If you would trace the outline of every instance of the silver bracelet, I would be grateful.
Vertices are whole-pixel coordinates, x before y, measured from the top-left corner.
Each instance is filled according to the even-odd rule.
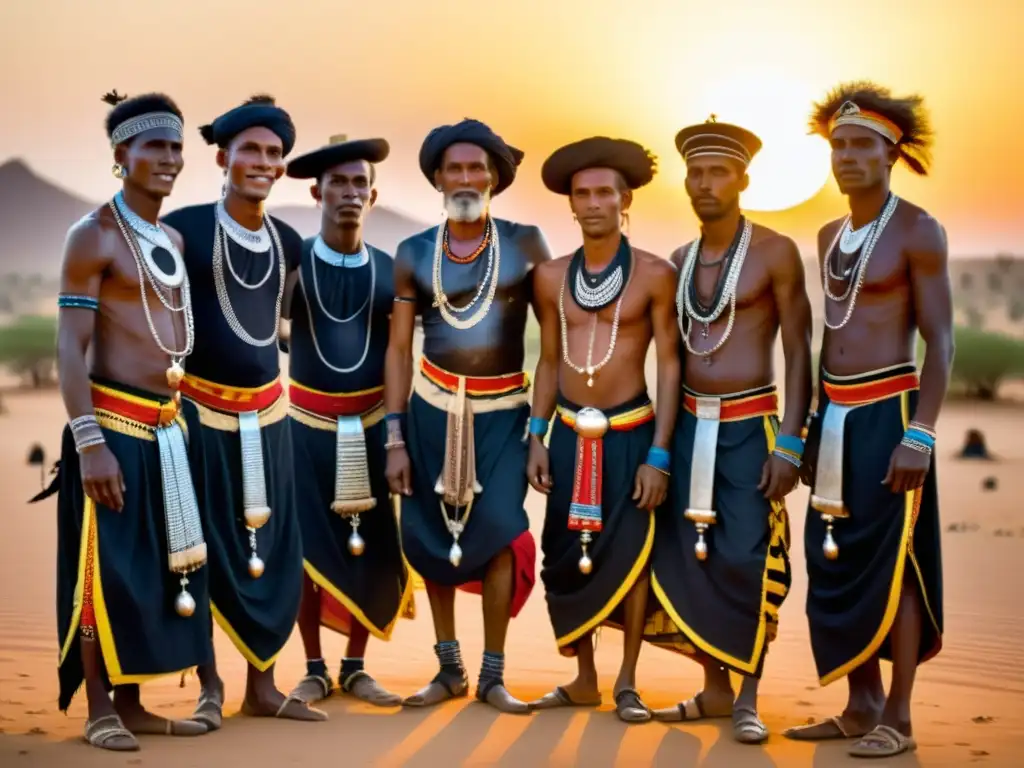
[[[101,428],[94,414],[87,414],[71,420],[69,424],[75,443],[76,452],[80,453],[87,448],[104,443],[105,439]]]
[[[931,455],[933,451],[931,446],[919,441],[904,436],[900,444],[911,449],[927,455]]]

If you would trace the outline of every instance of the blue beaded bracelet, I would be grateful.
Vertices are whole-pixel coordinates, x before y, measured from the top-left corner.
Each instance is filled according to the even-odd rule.
[[[99,300],[93,297],[81,295],[62,294],[58,298],[58,307],[63,308],[81,308],[93,310],[98,310],[99,306]]]
[[[545,437],[547,435],[549,426],[549,420],[535,416],[531,416],[529,422],[529,433],[534,436],[541,438]]]
[[[904,437],[908,439],[922,443],[930,447],[934,447],[936,441],[934,436],[912,427],[906,430]]]
[[[796,456],[789,452],[781,449],[777,449],[773,451],[773,455],[789,463],[798,468],[802,466],[802,461],[800,457]]]
[[[802,457],[805,445],[804,440],[797,436],[780,434],[776,437],[775,444],[777,448],[798,458]]]
[[[404,414],[400,413],[389,413],[385,415],[385,421],[388,422],[397,421],[401,421]]]
[[[645,463],[662,472],[668,473],[670,469],[670,453],[665,449],[655,446],[650,446]]]

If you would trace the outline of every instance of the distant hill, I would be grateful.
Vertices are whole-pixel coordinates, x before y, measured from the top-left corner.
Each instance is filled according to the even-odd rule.
[[[58,275],[67,228],[97,206],[39,176],[23,161],[15,159],[0,165],[0,275],[15,274],[51,277]]]
[[[369,211],[364,226],[364,237],[367,242],[393,255],[398,244],[404,239],[428,227],[428,225],[387,207],[378,205]],[[289,224],[305,237],[311,237],[320,230],[321,210],[313,206],[283,206],[276,208],[270,207],[270,213]]]
[[[37,275],[48,282],[59,274],[61,257],[67,230],[76,221],[99,205],[76,196],[53,182],[39,176],[21,159],[12,159],[0,165],[0,277],[11,275]],[[401,240],[429,226],[392,209],[378,205],[368,215],[366,223],[366,240],[392,254]],[[306,237],[319,231],[320,211],[314,205],[270,207],[270,212],[290,224]]]
[[[99,204],[85,200],[35,173],[23,160],[13,158],[0,165],[0,314],[37,311],[36,307],[51,307],[67,228]],[[1024,258],[1006,255],[951,259],[950,268],[958,322],[972,327],[1024,335]],[[367,215],[366,240],[393,254],[399,241],[429,226],[386,206],[377,206]],[[297,229],[304,236],[311,236],[319,230],[320,212],[314,205],[270,207],[270,211]],[[805,253],[806,284],[815,318],[815,344],[820,337],[823,302],[820,273],[813,255]],[[785,232],[795,211],[757,215],[757,221]],[[810,204],[822,207],[821,218],[826,215],[821,194]]]

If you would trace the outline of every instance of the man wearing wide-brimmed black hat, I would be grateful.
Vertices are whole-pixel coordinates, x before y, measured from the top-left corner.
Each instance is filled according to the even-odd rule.
[[[348,636],[347,648],[337,678],[342,692],[379,706],[396,706],[402,699],[382,688],[364,669],[365,650],[370,635],[387,641],[399,617],[410,607],[411,585],[401,552],[396,518],[385,477],[384,365],[394,293],[392,256],[363,241],[363,222],[377,199],[377,166],[391,153],[387,140],[377,138],[353,140],[337,135],[326,145],[292,160],[286,169],[289,177],[312,180],[311,194],[322,209],[320,233],[304,242],[296,291],[285,299],[284,315],[290,318],[290,426],[292,431],[297,513],[302,531],[305,577],[299,627],[307,657],[307,674],[292,694],[309,703],[331,696],[333,683],[321,651],[320,626],[325,626]]]

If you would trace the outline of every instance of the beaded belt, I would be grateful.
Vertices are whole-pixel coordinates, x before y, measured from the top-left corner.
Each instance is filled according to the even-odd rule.
[[[258,579],[264,571],[264,564],[257,554],[255,531],[264,526],[271,516],[271,510],[268,504],[264,462],[260,427],[284,418],[288,405],[279,379],[257,388],[235,387],[205,380],[187,373],[180,384],[180,392],[198,406],[201,424],[227,431],[238,431],[240,444],[244,519],[248,530],[250,547],[249,574]]]
[[[839,377],[823,372],[823,387],[828,400],[822,420],[814,484],[810,498],[811,506],[820,513],[826,524],[824,549],[829,560],[838,557],[838,548],[832,536],[832,529],[835,519],[846,519],[851,515],[844,502],[843,489],[843,472],[846,416],[855,408],[875,403],[919,388],[919,379],[913,364],[905,364],[855,376]]]
[[[738,421],[750,418],[776,414],[778,409],[778,398],[774,384],[738,393],[725,395],[703,395],[684,388],[683,401],[685,411],[697,417],[691,454],[689,500],[684,516],[693,522],[698,533],[695,551],[697,559],[703,561],[708,557],[708,547],[703,535],[718,519],[713,503],[713,497],[719,427],[721,423]]]
[[[187,574],[200,568],[207,561],[207,550],[190,470],[183,419],[174,400],[163,401],[131,394],[93,382],[91,386],[94,412],[98,424],[105,429],[145,440],[156,441],[158,445],[167,545],[169,570],[180,576],[181,593],[177,597],[175,607],[180,616],[191,616],[195,609],[195,600],[187,591]]]
[[[435,491],[441,498],[441,507],[448,530],[454,539],[449,558],[455,567],[462,558],[458,540],[465,527],[475,496],[483,490],[477,479],[473,423],[474,414],[520,407],[528,403],[529,375],[524,372],[488,377],[464,376],[443,370],[422,356],[420,364],[421,377],[414,377],[414,391],[429,404],[447,412],[446,446],[443,467],[435,485]],[[451,519],[445,509],[446,504],[456,509],[456,517]],[[459,515],[459,508],[465,508],[465,514]]]
[[[306,387],[292,379],[289,388],[291,417],[304,425],[317,429],[335,431],[336,437],[335,492],[331,510],[349,521],[352,531],[347,544],[350,553],[357,556],[365,552],[365,543],[359,534],[360,514],[376,507],[377,501],[372,492],[364,431],[384,418],[383,385],[366,390],[349,393],[328,393]]]
[[[592,571],[592,562],[586,550],[595,533],[600,533],[603,527],[602,516],[603,438],[608,429],[619,431],[628,431],[652,420],[655,414],[652,404],[648,403],[637,408],[609,417],[597,408],[585,407],[575,411],[561,405],[556,408],[561,421],[577,433],[577,444],[572,497],[567,526],[569,530],[580,531],[582,554],[578,566],[583,575]]]

